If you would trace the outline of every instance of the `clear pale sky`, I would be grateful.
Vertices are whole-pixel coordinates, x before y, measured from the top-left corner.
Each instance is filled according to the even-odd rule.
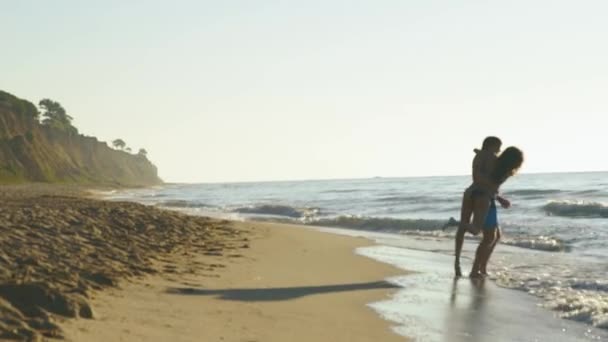
[[[145,147],[164,181],[199,182],[468,174],[473,151],[486,135],[499,135],[506,145],[517,145],[527,154],[523,172],[585,171],[608,170],[608,157],[604,155],[608,118],[608,1],[316,1],[9,1],[0,1],[0,89],[37,103],[43,97],[61,102],[81,132],[108,141],[122,137],[133,150]]]

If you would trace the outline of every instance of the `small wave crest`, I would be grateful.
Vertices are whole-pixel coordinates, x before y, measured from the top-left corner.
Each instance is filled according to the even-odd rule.
[[[511,195],[528,196],[532,196],[545,195],[561,193],[563,191],[556,189],[520,189],[518,190],[513,190],[506,192],[506,194]]]
[[[348,193],[361,192],[365,190],[360,189],[333,189],[331,190],[327,190],[320,192],[323,193]]]
[[[598,202],[574,201],[551,201],[542,208],[547,214],[564,217],[601,217],[603,218],[608,217],[608,206]]]
[[[169,194],[161,193],[156,193],[151,195],[148,197],[155,198],[161,198],[169,196],[167,195]]]
[[[527,237],[506,238],[501,241],[503,244],[517,247],[537,250],[555,252],[567,251],[569,249],[567,245],[561,240],[557,238],[546,236],[525,236]]]
[[[440,230],[446,221],[422,219],[401,219],[376,217],[354,216],[347,215],[345,216],[340,216],[336,218],[320,219],[309,222],[310,225],[345,228],[374,231],[400,232],[416,230],[428,231],[433,230]]]
[[[320,208],[296,208],[291,206],[285,205],[255,205],[253,206],[243,207],[237,208],[232,210],[232,212],[244,214],[263,215],[277,216],[281,216],[296,219],[310,219],[320,213]]]
[[[415,202],[428,200],[428,197],[422,196],[384,196],[386,197],[382,197],[375,199],[375,201],[380,202]]]
[[[437,203],[459,203],[459,198],[455,197],[454,198],[444,197],[442,198],[438,197],[414,195],[409,196],[407,195],[395,195],[391,196],[386,196],[375,199],[376,202],[388,202],[413,203],[429,203],[433,208],[437,208]]]
[[[572,194],[581,195],[596,194],[602,192],[602,190],[598,189],[586,189],[588,190],[583,190],[572,192]]]
[[[156,205],[161,207],[176,208],[211,208],[215,207],[215,206],[196,201],[178,200],[166,200],[168,201],[163,201],[156,204]]]

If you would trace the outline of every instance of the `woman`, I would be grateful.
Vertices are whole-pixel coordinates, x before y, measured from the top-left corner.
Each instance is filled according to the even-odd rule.
[[[479,247],[477,248],[475,260],[470,275],[472,277],[479,277],[487,274],[486,270],[486,266],[496,244],[500,238],[500,232],[495,201],[497,196],[478,198],[475,200],[487,200],[489,203],[489,208],[483,221],[474,219],[474,228],[471,223],[462,222],[459,226],[456,236],[455,267],[456,276],[461,276],[460,264],[459,261],[463,243],[464,235],[467,230],[479,231],[480,228],[483,235]],[[514,175],[521,166],[524,159],[522,151],[515,147],[509,147],[500,154],[496,161],[493,169],[490,173],[489,179],[497,189],[510,177]],[[499,197],[499,202],[503,207],[508,208],[511,204],[506,200]],[[477,227],[479,222],[483,222],[482,227]]]

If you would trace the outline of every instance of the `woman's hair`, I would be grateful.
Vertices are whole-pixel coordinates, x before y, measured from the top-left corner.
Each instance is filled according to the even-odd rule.
[[[493,136],[489,136],[485,138],[482,144],[482,148],[483,150],[487,150],[489,147],[502,144],[501,140],[497,137]]]
[[[497,159],[494,169],[491,174],[491,178],[500,185],[508,178],[516,173],[521,166],[524,160],[523,152],[519,149],[515,147],[511,146],[504,150]]]

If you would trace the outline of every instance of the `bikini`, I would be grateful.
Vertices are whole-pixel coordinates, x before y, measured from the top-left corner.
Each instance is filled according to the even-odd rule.
[[[483,229],[491,230],[498,227],[498,219],[497,215],[496,198],[495,200],[496,193],[488,190],[482,187],[477,184],[473,184],[464,191],[468,192],[470,197],[473,198],[483,197],[490,201],[490,205],[483,225]]]

